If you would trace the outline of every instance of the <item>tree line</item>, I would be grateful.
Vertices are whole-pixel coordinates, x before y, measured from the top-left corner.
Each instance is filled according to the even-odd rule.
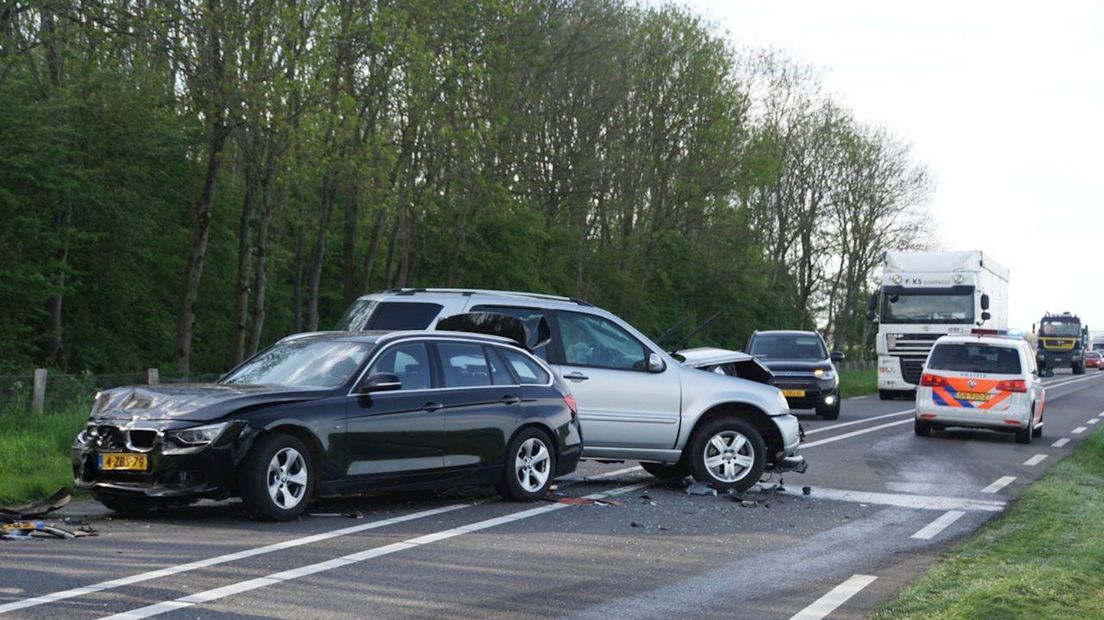
[[[698,341],[740,347],[753,329],[822,327],[837,347],[861,354],[869,341],[862,308],[881,251],[926,246],[923,203],[932,183],[905,143],[857,118],[821,87],[815,70],[778,52],[742,50],[687,9],[597,0],[0,0],[0,370],[42,365],[101,372],[171,363],[183,372],[226,369],[285,333],[329,328],[357,295],[394,286],[463,286],[547,292],[581,297],[614,311],[655,335],[686,316],[689,324],[723,309]]]

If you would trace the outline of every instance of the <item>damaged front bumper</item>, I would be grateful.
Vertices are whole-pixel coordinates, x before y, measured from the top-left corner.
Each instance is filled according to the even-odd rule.
[[[252,442],[254,431],[243,421],[232,421],[213,442],[200,446],[184,446],[172,443],[172,432],[197,425],[193,422],[145,420],[135,422],[101,419],[91,421],[74,442],[71,453],[75,487],[88,490],[98,499],[109,497],[143,498],[168,503],[186,503],[203,498],[223,499],[236,493],[236,469]],[[101,468],[101,455],[145,454],[147,464],[144,470],[105,470]]]
[[[808,467],[804,456],[797,453],[804,434],[798,419],[791,414],[784,414],[770,417],[778,430],[781,438],[782,449],[775,454],[768,464],[767,470],[777,472],[796,471],[803,474]]]

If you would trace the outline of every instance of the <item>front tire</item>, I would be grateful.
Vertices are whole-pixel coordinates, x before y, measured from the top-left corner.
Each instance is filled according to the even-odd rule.
[[[766,450],[765,443],[759,431],[746,421],[736,418],[724,417],[711,420],[700,427],[687,447],[690,452],[689,460],[694,478],[699,482],[724,490],[746,491],[760,480],[766,464]]]
[[[507,447],[503,477],[497,488],[501,495],[508,500],[518,502],[530,502],[540,500],[547,492],[552,483],[556,469],[556,456],[552,441],[547,434],[535,427],[524,428],[515,435]]]
[[[296,437],[285,434],[266,435],[259,439],[239,468],[239,493],[248,512],[259,519],[278,521],[286,521],[296,518],[306,510],[315,485],[315,474],[309,451],[305,444]]]
[[[1072,367],[1073,374],[1078,375],[1082,375],[1086,372],[1083,364],[1074,364]]]
[[[641,467],[649,474],[661,480],[669,481],[682,479],[691,474],[690,467],[681,461],[673,464],[662,463],[646,462],[640,462]]]

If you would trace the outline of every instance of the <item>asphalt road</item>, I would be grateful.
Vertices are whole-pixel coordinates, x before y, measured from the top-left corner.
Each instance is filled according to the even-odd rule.
[[[874,397],[846,400],[840,420],[825,422],[803,413],[809,472],[768,479],[742,502],[727,496],[688,496],[680,485],[658,483],[633,464],[584,463],[577,474],[558,483],[564,496],[606,498],[620,504],[505,503],[488,490],[372,496],[319,505],[314,511],[338,516],[312,516],[293,523],[258,523],[245,518],[236,502],[205,503],[161,517],[138,520],[108,518],[93,502],[83,502],[66,509],[69,514],[87,513],[101,534],[94,539],[0,542],[0,617],[90,619],[106,617],[215,618],[493,617],[664,618],[687,612],[706,618],[815,618],[861,618],[919,577],[943,549],[998,515],[1023,489],[1074,448],[1104,417],[1104,371],[1079,377],[1063,373],[1049,380],[1044,436],[1030,445],[1016,445],[1011,434],[954,430],[924,439],[913,436],[911,401],[883,402]],[[354,510],[361,518],[339,516]]]

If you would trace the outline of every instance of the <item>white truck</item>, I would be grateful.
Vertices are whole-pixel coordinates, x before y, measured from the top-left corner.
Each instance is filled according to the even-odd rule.
[[[1089,335],[1089,350],[1104,352],[1104,330],[1090,330]]]
[[[976,327],[1005,331],[1008,326],[1008,270],[982,251],[956,252],[887,252],[883,255],[881,288],[870,298],[868,317],[877,323],[878,386],[880,398],[884,400],[914,392],[920,380],[926,358],[938,337],[949,334],[966,334]]]

